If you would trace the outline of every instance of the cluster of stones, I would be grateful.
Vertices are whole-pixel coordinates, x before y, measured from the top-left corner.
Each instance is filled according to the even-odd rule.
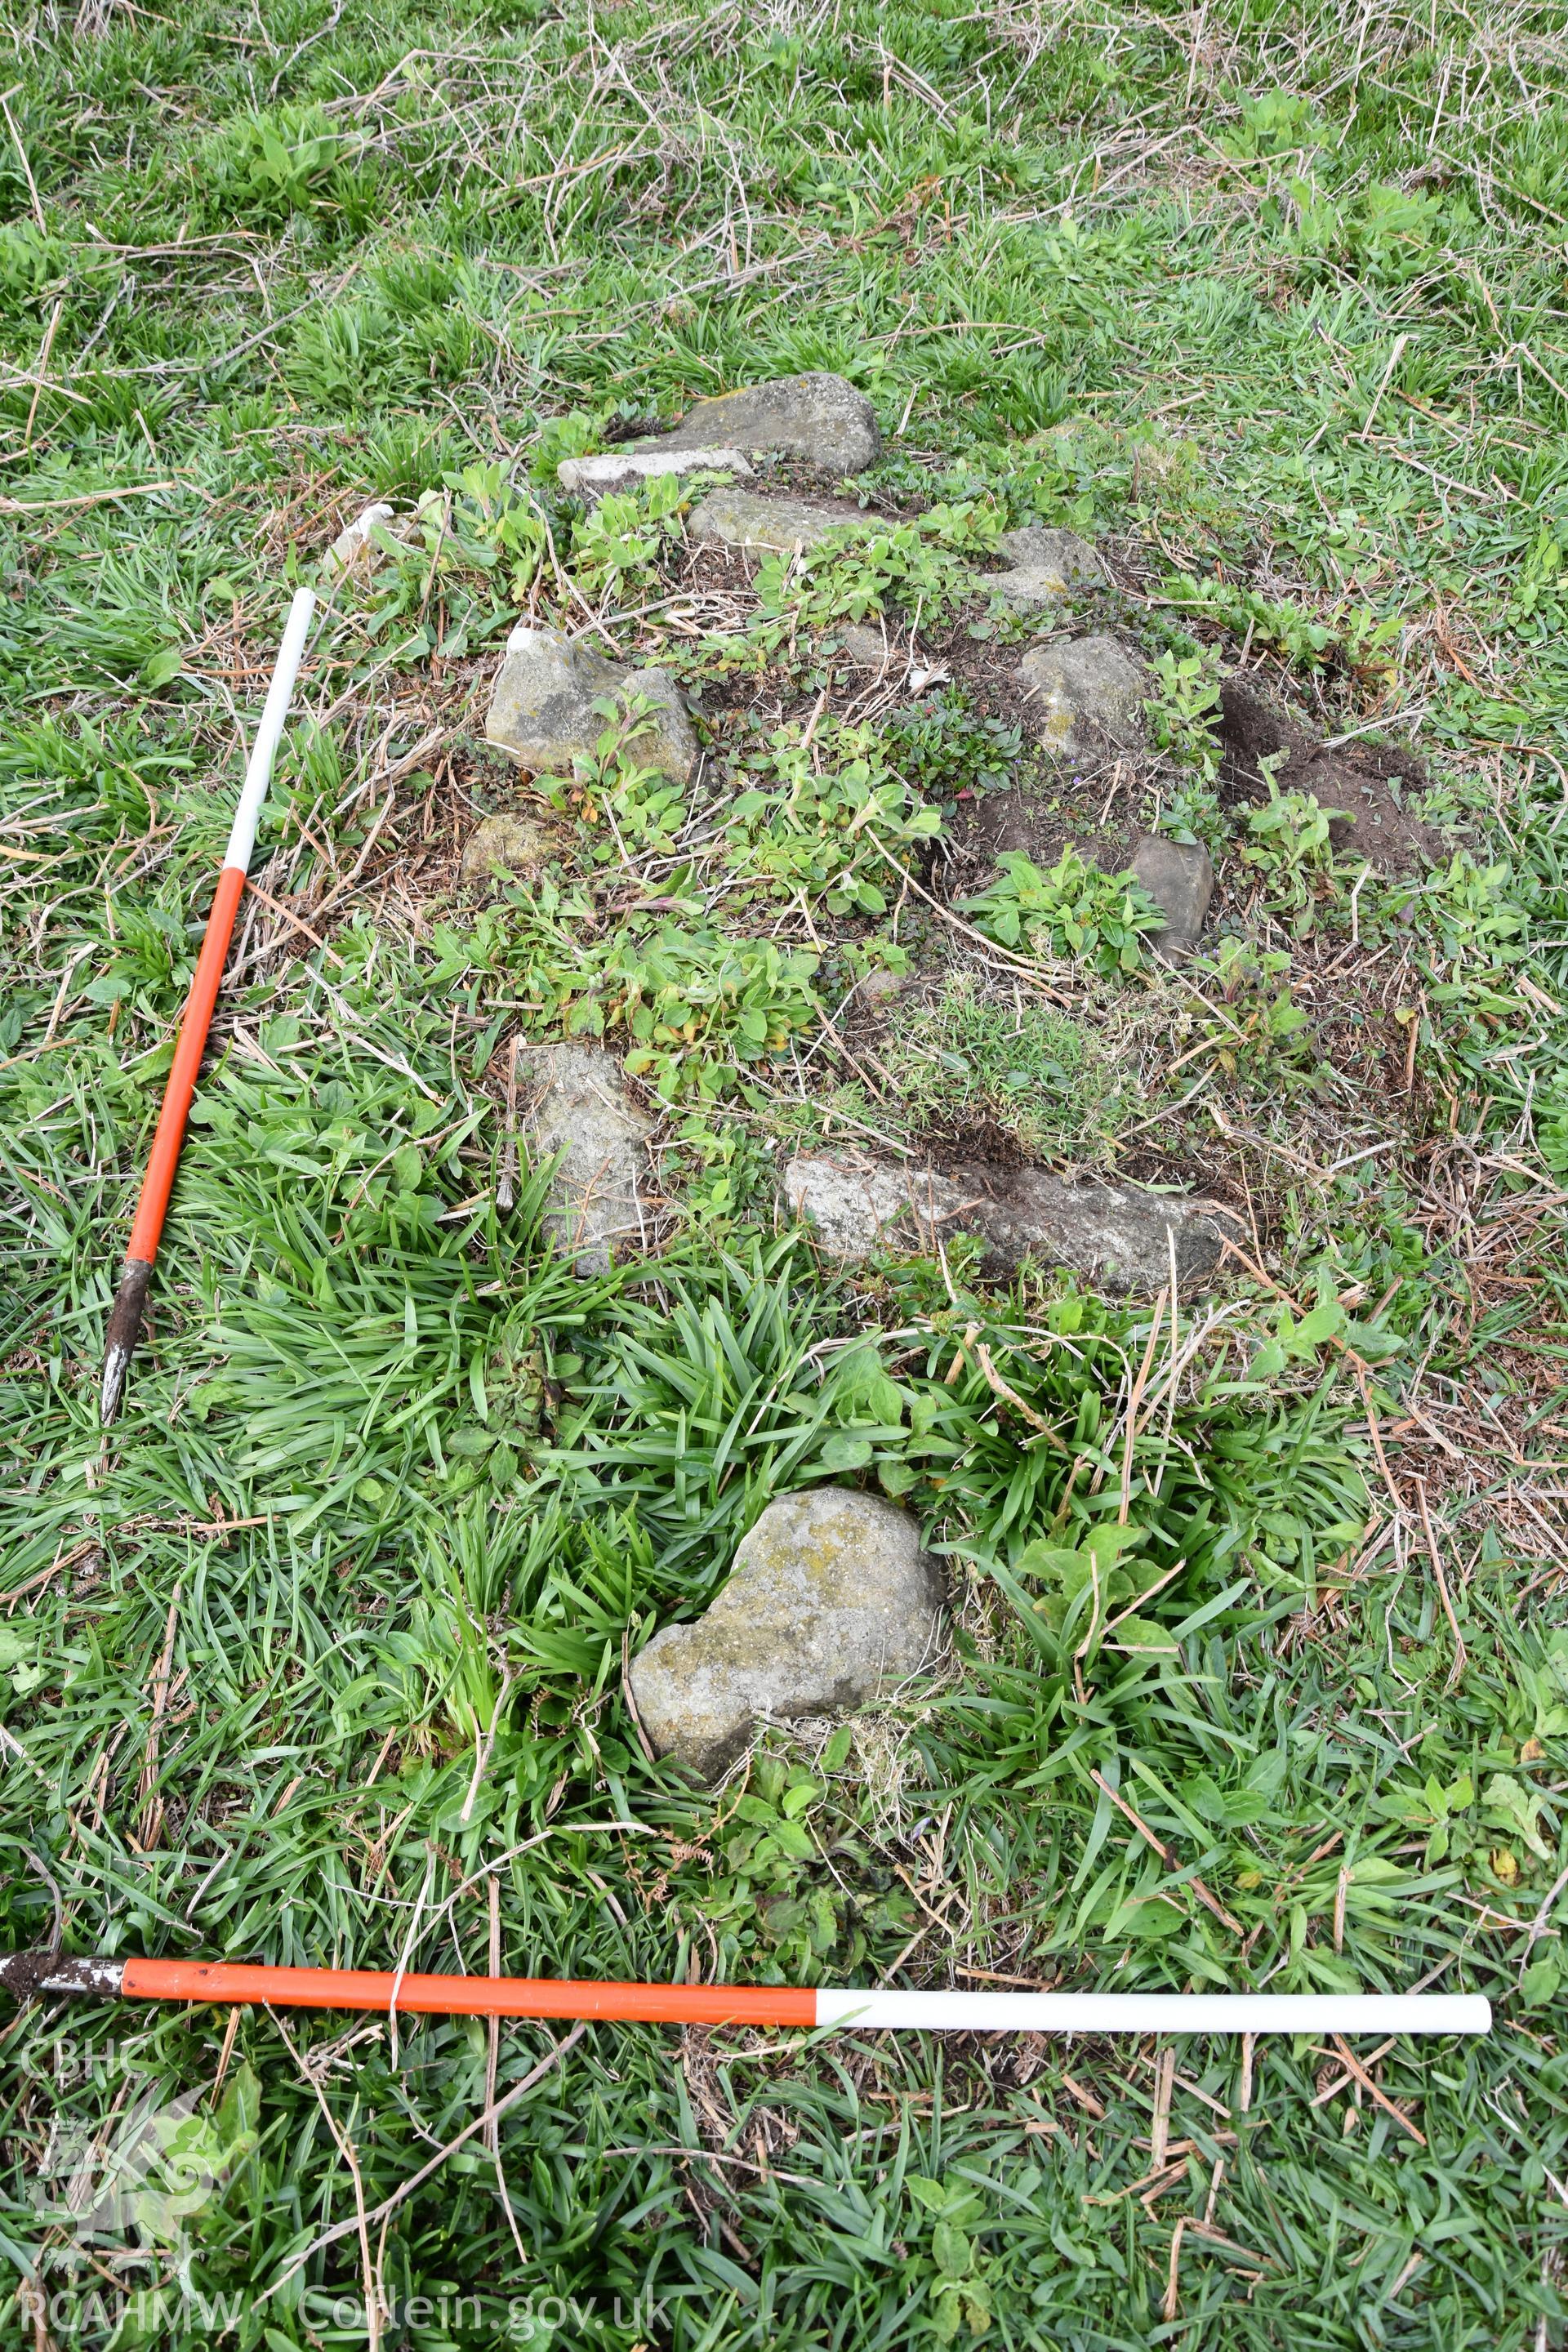
[[[764,1723],[794,1726],[841,1716],[933,1662],[941,1641],[942,1579],[909,1515],[872,1495],[832,1486],[770,1503],[741,1546],[727,1579],[702,1617],[660,1630],[631,1667],[630,1694],[645,1737],[707,1779],[720,1775]],[[799,1155],[783,1171],[783,1201],[832,1257],[853,1262],[888,1245],[927,1250],[957,1231],[980,1234],[986,1273],[1004,1276],[1027,1258],[1065,1266],[1106,1289],[1150,1295],[1173,1276],[1189,1297],[1211,1280],[1223,1243],[1213,1205],[1104,1182],[1067,1183],[1044,1170],[901,1167],[868,1154]],[[561,466],[562,487],[585,501],[669,472],[714,476],[688,519],[692,540],[758,556],[811,547],[861,510],[845,502],[769,488],[763,468],[771,457],[837,480],[873,463],[881,442],[870,404],[840,377],[809,374],[700,402],[674,430]],[[589,1276],[643,1245],[651,1123],[629,1094],[616,1056],[593,1045],[554,1044],[531,1052],[533,1150],[555,1161],[549,1218],[557,1244]],[[612,663],[584,639],[524,626],[510,638],[489,711],[488,740],[534,777],[566,775],[604,730],[604,699],[644,711],[641,757],[684,782],[699,752],[687,707],[668,672]],[[1019,697],[1034,740],[1066,761],[1089,762],[1143,748],[1148,671],[1113,635],[1052,633],[1018,659]],[[1030,527],[1004,538],[1005,566],[975,583],[1020,614],[1055,626],[1106,576],[1094,550],[1074,533]],[[1166,916],[1156,943],[1173,956],[1193,947],[1207,910],[1213,873],[1203,850],[1146,835],[1131,863]],[[464,865],[469,877],[534,867],[554,846],[547,821],[512,812],[486,817],[470,838]],[[891,650],[879,630],[841,632],[849,661],[887,669]]]
[[[982,1167],[952,1176],[819,1157],[798,1160],[784,1173],[785,1202],[815,1225],[824,1250],[847,1259],[944,1228],[980,1231],[991,1269],[1003,1274],[1028,1256],[1049,1258],[1118,1288],[1153,1288],[1167,1276],[1171,1234],[1194,1286],[1205,1276],[1219,1251],[1218,1230],[1188,1204],[1101,1183],[1068,1186],[1037,1171],[1026,1182]],[[759,485],[764,461],[783,457],[831,479],[858,472],[876,460],[881,439],[869,403],[841,377],[810,373],[700,402],[672,431],[561,466],[562,487],[589,501],[658,474],[725,476],[691,510],[691,538],[755,555],[807,548],[861,511],[847,502],[788,494]],[[605,729],[604,702],[642,709],[639,757],[677,782],[688,779],[699,751],[677,683],[662,669],[610,662],[586,639],[521,626],[510,637],[489,708],[487,739],[532,776],[568,775]],[[649,1126],[627,1095],[615,1056],[589,1045],[559,1045],[533,1055],[535,1148],[559,1155],[551,1213],[557,1239],[590,1274],[641,1240],[640,1194]],[[1147,672],[1114,636],[1093,635],[1043,641],[1019,660],[1021,696],[1038,740],[1067,760],[1088,760],[1142,745]],[[1036,618],[1059,619],[1076,593],[1104,580],[1095,551],[1073,533],[1032,527],[1004,537],[1005,569],[980,576],[976,585]],[[1193,945],[1206,909],[1212,877],[1205,852],[1149,836],[1134,851],[1133,868],[1167,912],[1162,944],[1172,953]],[[477,879],[498,866],[527,871],[550,854],[555,836],[543,820],[507,811],[484,818],[466,846],[465,873]],[[851,660],[885,661],[886,638],[864,629],[846,632]]]

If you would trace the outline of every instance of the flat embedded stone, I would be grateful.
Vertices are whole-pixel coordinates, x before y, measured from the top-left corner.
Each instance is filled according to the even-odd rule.
[[[908,1514],[877,1496],[829,1486],[770,1503],[736,1550],[730,1576],[701,1618],[659,1631],[631,1664],[630,1684],[638,1718],[655,1749],[676,1757],[705,1780],[716,1779],[765,1723],[844,1716],[920,1668],[937,1650],[943,1593],[940,1569],[921,1549],[918,1525]]]
[[[683,784],[699,752],[695,733],[675,681],[664,670],[625,667],[550,630],[521,626],[512,632],[492,695],[486,725],[486,739],[533,774],[571,775],[574,760],[589,757],[610,720],[593,705],[606,696],[625,709],[632,697],[645,698],[653,707],[629,748],[639,762]]]
[[[558,836],[530,814],[500,811],[482,817],[468,836],[462,853],[459,870],[464,880],[485,880],[499,873],[528,874],[538,870],[559,846]]]
[[[563,460],[557,470],[560,486],[570,493],[595,499],[655,477],[708,471],[727,473],[737,479],[752,479],[754,471],[745,457],[735,448],[698,446],[689,448],[621,448],[576,459]]]
[[[1009,569],[982,575],[975,584],[1004,598],[1016,610],[1053,608],[1068,601],[1074,589],[1104,582],[1104,569],[1092,545],[1072,531],[1030,526],[1004,534],[999,550],[1007,558]]]
[[[856,474],[873,463],[880,452],[881,436],[871,404],[853,385],[837,374],[814,371],[696,402],[672,430],[629,444],[638,451],[729,446],[751,455],[781,454],[837,477]]]
[[[1214,887],[1214,869],[1208,851],[1200,845],[1178,842],[1163,836],[1145,835],[1139,840],[1130,862],[1130,871],[1159,905],[1165,919],[1163,929],[1146,935],[1151,946],[1166,955],[1188,953],[1195,947],[1207,913]]]
[[[1035,646],[1024,657],[1018,673],[1028,692],[1025,717],[1045,747],[1062,758],[1087,761],[1104,759],[1115,751],[1142,749],[1147,741],[1147,729],[1143,705],[1152,688],[1146,667],[1112,635],[1096,635]]]
[[[710,491],[692,511],[688,522],[691,538],[700,542],[719,543],[761,553],[788,554],[817,544],[830,532],[861,519],[857,509],[810,499],[731,489]]]
[[[527,1124],[532,1158],[538,1162],[563,1154],[551,1184],[545,1224],[558,1248],[574,1258],[577,1274],[589,1276],[606,1271],[613,1261],[640,1251],[646,1239],[640,1192],[652,1123],[630,1096],[621,1065],[614,1055],[593,1044],[562,1043],[542,1049],[524,1066],[536,1091]]]
[[[794,1215],[810,1223],[824,1251],[845,1263],[861,1260],[881,1248],[934,1255],[937,1239],[961,1233],[979,1234],[984,1244],[983,1268],[989,1276],[1008,1276],[1026,1259],[1065,1267],[1108,1291],[1149,1296],[1169,1283],[1173,1235],[1178,1286],[1185,1297],[1209,1286],[1224,1239],[1208,1203],[1095,1180],[1070,1184],[1047,1171],[978,1164],[942,1172],[845,1156],[796,1157],[784,1171],[784,1196]]]

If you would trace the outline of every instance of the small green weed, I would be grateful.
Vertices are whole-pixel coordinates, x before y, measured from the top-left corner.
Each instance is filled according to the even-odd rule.
[[[940,833],[941,817],[889,764],[884,744],[875,728],[831,719],[812,733],[807,723],[791,722],[776,730],[765,746],[745,757],[720,842],[725,887],[744,901],[753,897],[821,904],[832,915],[856,911],[878,917],[887,909],[889,879],[918,847]]]
[[[1214,1045],[1215,1060],[1222,1070],[1262,1075],[1282,1066],[1297,1066],[1310,1053],[1309,1018],[1292,1000],[1289,987],[1290,956],[1282,950],[1259,950],[1243,939],[1228,935],[1220,938],[1210,957],[1195,959],[1191,971],[1206,993],[1211,983],[1224,1008],[1215,1020],[1205,1001],[1199,1003],[1204,1026]]]
[[[975,712],[961,689],[949,685],[891,717],[885,729],[889,756],[919,793],[950,808],[962,794],[980,794],[1006,786],[1012,779],[1023,750],[1023,730],[1016,723]]]
[[[647,697],[633,691],[621,698],[597,697],[592,709],[606,721],[590,754],[575,759],[572,782],[546,777],[538,780],[538,789],[578,826],[583,854],[592,865],[616,864],[631,870],[640,856],[668,855],[687,821],[688,806],[683,789],[662,772],[637,760],[637,748],[657,722],[653,706]]]
[[[806,950],[782,948],[771,940],[736,938],[699,919],[683,921],[630,915],[616,920],[608,938],[593,898],[547,880],[525,899],[515,892],[509,902],[503,957],[535,1020],[557,1024],[563,1034],[626,1041],[627,1070],[648,1079],[666,1100],[719,1097],[740,1085],[745,1066],[765,1062],[820,1019],[820,1003],[813,984],[819,959]]]
[[[986,499],[931,506],[917,518],[891,522],[870,517],[833,532],[816,545],[790,557],[769,556],[759,568],[754,582],[759,614],[751,633],[765,645],[792,641],[801,628],[826,629],[836,622],[858,621],[893,610],[923,614],[929,624],[952,610],[973,592],[973,571],[965,557],[994,553],[1005,527],[1004,515]]]
[[[998,877],[982,892],[963,905],[980,930],[1007,948],[1019,948],[1063,961],[1082,961],[1103,978],[1120,978],[1141,969],[1146,960],[1140,942],[1145,933],[1161,928],[1164,919],[1153,898],[1131,876],[1111,877],[1086,864],[1070,845],[1052,868],[1044,873],[1022,852],[1005,852],[997,858]]]
[[[1240,859],[1258,878],[1265,906],[1286,919],[1297,937],[1303,938],[1311,931],[1325,901],[1335,898],[1336,858],[1330,834],[1331,819],[1341,812],[1323,808],[1313,794],[1279,789],[1275,772],[1279,755],[1260,761],[1269,796],[1264,803],[1246,811],[1239,845]]]

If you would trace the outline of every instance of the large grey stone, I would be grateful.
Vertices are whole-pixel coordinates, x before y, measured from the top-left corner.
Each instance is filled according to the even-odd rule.
[[[784,1197],[795,1216],[810,1221],[826,1253],[847,1263],[863,1259],[878,1248],[901,1247],[932,1254],[937,1240],[962,1232],[978,1234],[984,1243],[984,1269],[992,1276],[1009,1276],[1026,1257],[1068,1268],[1109,1291],[1150,1295],[1170,1281],[1171,1235],[1174,1237],[1178,1286],[1184,1296],[1207,1286],[1218,1259],[1223,1237],[1207,1203],[1096,1180],[1071,1184],[1046,1171],[964,1166],[947,1173],[821,1154],[796,1158],[784,1171]]]
[[[730,1576],[701,1618],[662,1629],[634,1661],[629,1677],[639,1720],[655,1748],[678,1758],[706,1780],[716,1777],[765,1722],[843,1715],[921,1666],[937,1648],[942,1595],[941,1570],[921,1550],[918,1528],[910,1517],[878,1496],[828,1486],[770,1503],[738,1548]]]
[[[1025,712],[1032,730],[1047,750],[1065,759],[1086,761],[1103,759],[1115,751],[1140,749],[1147,741],[1143,702],[1152,689],[1145,667],[1110,635],[1096,635],[1075,640],[1046,643],[1028,651],[1020,666],[1020,677],[1029,692]]]
[[[833,373],[808,373],[699,401],[671,431],[630,444],[638,450],[730,447],[752,454],[783,454],[836,477],[855,474],[872,464],[879,454],[882,438],[869,401],[845,379]]]
[[[1214,885],[1214,869],[1208,851],[1200,845],[1178,842],[1163,836],[1143,835],[1131,856],[1130,871],[1159,905],[1166,919],[1163,929],[1147,935],[1151,944],[1166,956],[1189,953],[1195,946],[1208,910]]]
[[[753,469],[742,454],[734,448],[623,448],[562,462],[557,469],[560,486],[569,492],[595,500],[611,492],[622,491],[645,479],[665,475],[705,471],[727,474],[737,479],[752,478]]]
[[[688,524],[691,537],[699,542],[720,543],[758,552],[787,554],[816,544],[829,533],[860,519],[858,510],[811,499],[730,489],[710,491],[692,511]]]
[[[551,630],[518,626],[510,635],[487,716],[486,739],[534,774],[570,775],[574,760],[588,757],[610,720],[593,708],[596,698],[611,698],[624,711],[630,698],[641,697],[653,706],[646,722],[627,745],[637,762],[684,783],[699,751],[691,723],[674,680],[659,668],[637,670],[618,665]]]
[[[1005,534],[999,551],[1008,559],[1009,570],[981,575],[976,585],[1002,597],[1016,610],[1051,608],[1064,604],[1076,587],[1101,583],[1105,576],[1099,556],[1088,542],[1071,531],[1031,526]]]
[[[577,1273],[587,1276],[606,1271],[613,1257],[623,1258],[641,1246],[645,1236],[639,1192],[652,1123],[631,1099],[617,1057],[594,1044],[560,1043],[544,1049],[531,1059],[536,1095],[528,1122],[532,1157],[539,1161],[563,1154],[552,1181],[546,1225],[560,1249],[574,1256]]]

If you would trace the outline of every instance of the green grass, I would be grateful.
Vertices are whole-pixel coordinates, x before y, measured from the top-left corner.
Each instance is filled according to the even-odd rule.
[[[5,1190],[0,1945],[510,1971],[1404,1989],[1429,1978],[1497,2007],[1487,2041],[1360,2052],[1421,2143],[1323,2049],[805,2039],[594,2027],[367,2234],[385,2346],[1534,2347],[1564,2341],[1568,2072],[1560,2046],[1568,1618],[1561,1518],[1568,1171],[1568,96],[1560,9],[363,5],[47,10],[16,30],[0,137],[0,1156]],[[307,2348],[368,2339],[353,2168],[365,2203],[391,2198],[481,2112],[482,2027],[31,2006],[0,2021],[0,2344]],[[1023,632],[963,599],[1004,529],[1033,520],[1089,531],[1114,559],[1101,614],[1141,641],[1158,680],[1166,829],[1209,842],[1226,881],[1202,963],[1175,977],[1024,922],[1002,978],[902,890],[945,808],[1020,753],[959,677],[912,713],[851,721],[812,627],[918,607],[982,648]],[[623,1657],[706,1601],[769,1496],[825,1478],[900,1498],[947,1561],[952,1667],[813,1749],[770,1741],[720,1798],[649,1764],[623,1699]],[[1051,1276],[986,1293],[961,1242],[943,1264],[887,1264],[851,1282],[774,1226],[771,1175],[793,1136],[904,1134],[928,1099],[1012,1126],[1029,1149],[1219,1187],[1248,1233],[1210,1307],[1123,1307]],[[586,522],[553,477],[625,421],[802,368],[837,369],[871,395],[889,434],[861,488],[899,520],[694,604],[680,570],[679,507],[660,496]],[[102,1327],[177,1015],[289,582],[370,497],[435,495],[365,595],[327,615],[279,771],[160,1268],[149,1334],[112,1443],[95,1418]],[[679,803],[619,743],[557,795],[568,845],[541,886],[453,892],[469,803],[505,799],[477,743],[494,656],[520,613],[572,625],[703,687],[714,757]],[[658,1263],[580,1283],[538,1233],[542,1173],[498,1207],[511,1037],[602,1033],[669,1108],[674,1208]],[[1265,656],[1331,736],[1371,730],[1428,762],[1426,815],[1457,829],[1449,861],[1388,885],[1329,854],[1314,811],[1223,807],[1206,727],[1214,682]],[[82,2146],[155,2105],[199,2185],[85,2248],[57,2210]],[[886,1030],[824,1023],[882,967],[913,970]],[[555,2037],[500,2035],[498,2084],[521,2083]],[[1110,1801],[1116,1790],[1179,1858],[1173,1872]]]

